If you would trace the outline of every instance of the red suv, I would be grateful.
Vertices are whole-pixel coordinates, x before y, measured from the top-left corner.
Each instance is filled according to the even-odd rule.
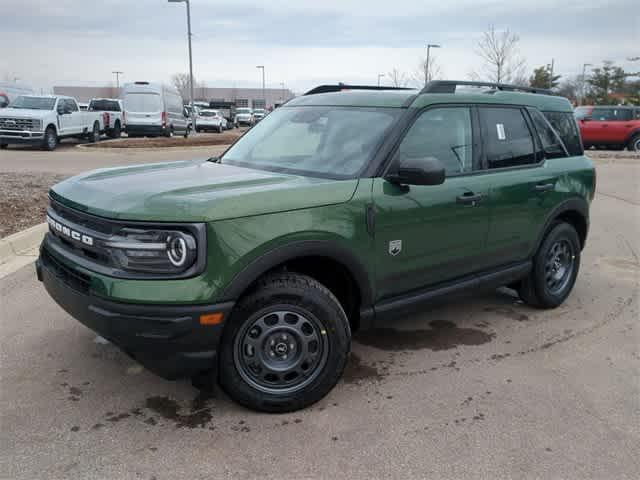
[[[631,151],[640,152],[640,107],[620,106],[585,106],[576,108],[575,115],[578,122],[585,149],[593,146],[614,149],[622,149],[626,146]]]

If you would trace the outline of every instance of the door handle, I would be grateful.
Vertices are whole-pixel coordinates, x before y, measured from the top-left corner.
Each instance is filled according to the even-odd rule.
[[[532,190],[536,192],[545,192],[554,189],[554,183],[548,183],[546,184],[536,184],[536,185],[532,187]]]
[[[457,197],[456,200],[457,203],[462,204],[474,206],[482,199],[483,195],[481,194],[476,194],[472,192],[468,192],[464,194]]]

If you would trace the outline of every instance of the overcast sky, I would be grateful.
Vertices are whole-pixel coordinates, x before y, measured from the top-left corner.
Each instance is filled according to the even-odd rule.
[[[637,0],[323,0],[319,1],[251,0],[191,0],[194,62],[194,76],[212,86],[260,86],[261,76],[255,65],[265,64],[267,86],[279,87],[281,81],[298,92],[318,84],[337,81],[375,83],[379,74],[395,69],[412,73],[424,57],[426,43],[440,43],[443,48],[435,51],[444,77],[463,80],[480,64],[474,50],[482,31],[491,23],[498,29],[508,28],[520,35],[520,49],[529,69],[555,60],[557,72],[565,75],[578,74],[583,63],[598,64],[608,58],[623,66],[628,65],[627,57],[640,56],[640,9]],[[188,71],[185,5],[164,0],[2,0],[0,12],[0,80],[17,77],[38,89],[64,84],[85,85],[108,85],[114,82],[113,70],[125,71],[121,81],[147,80],[168,82],[172,73]]]

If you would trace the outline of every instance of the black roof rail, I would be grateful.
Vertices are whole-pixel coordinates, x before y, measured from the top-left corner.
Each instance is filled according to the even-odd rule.
[[[551,95],[554,93],[550,90],[546,89],[506,84],[492,82],[472,81],[440,80],[436,80],[428,83],[421,91],[421,93],[455,93],[458,86],[487,87],[503,91],[516,91],[539,94]]]
[[[311,95],[316,94],[336,92],[350,90],[415,90],[415,89],[400,87],[377,86],[363,85],[351,85],[340,83],[335,85],[322,85],[314,88],[305,93],[304,95]]]

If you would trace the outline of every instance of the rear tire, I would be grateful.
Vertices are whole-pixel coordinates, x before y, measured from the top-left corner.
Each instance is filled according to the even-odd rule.
[[[292,273],[281,273],[267,276],[259,281],[255,289],[237,304],[224,330],[220,347],[219,372],[221,386],[235,401],[251,409],[268,412],[290,412],[309,406],[322,398],[336,385],[346,365],[350,350],[351,332],[345,312],[336,298],[328,289],[311,277]]]
[[[116,122],[113,129],[111,131],[109,137],[110,135],[110,138],[116,139],[121,137],[121,126],[119,122]]]
[[[638,133],[633,136],[630,140],[627,146],[628,150],[634,152],[640,152],[640,133]]]
[[[99,124],[98,122],[94,122],[92,130],[88,135],[88,139],[90,143],[95,143],[99,141],[100,137],[100,129]]]
[[[44,136],[42,147],[43,150],[51,151],[55,150],[58,144],[58,139],[56,130],[53,126],[49,126],[46,130]]]
[[[523,301],[531,306],[539,308],[554,308],[562,304],[570,293],[575,283],[579,271],[581,248],[579,237],[574,227],[566,222],[553,224],[533,259],[533,267],[529,275],[522,280],[518,290],[519,295]]]

